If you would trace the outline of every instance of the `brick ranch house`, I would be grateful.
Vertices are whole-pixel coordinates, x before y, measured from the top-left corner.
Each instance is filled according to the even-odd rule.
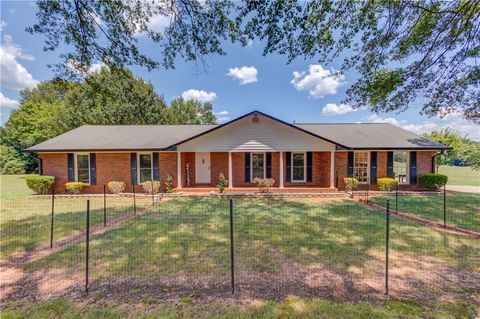
[[[449,148],[400,128],[389,124],[290,124],[258,111],[254,111],[221,125],[85,125],[29,148],[25,151],[39,153],[40,174],[55,176],[54,191],[65,192],[65,182],[80,181],[86,184],[85,193],[103,192],[103,185],[113,180],[126,182],[128,191],[132,185],[152,180],[164,181],[168,175],[172,175],[174,187],[178,190],[187,191],[209,190],[217,186],[219,173],[223,173],[228,179],[228,189],[232,191],[257,190],[252,182],[255,177],[271,177],[276,180],[273,191],[333,191],[344,189],[343,177],[356,176],[360,183],[370,184],[374,190],[377,178],[390,176],[396,178],[403,189],[421,189],[418,178],[420,174],[433,172],[435,156]]]

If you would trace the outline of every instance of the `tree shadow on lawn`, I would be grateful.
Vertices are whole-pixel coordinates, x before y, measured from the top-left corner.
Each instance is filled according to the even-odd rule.
[[[350,300],[382,296],[384,291],[385,215],[368,209],[348,200],[313,204],[305,200],[267,199],[235,199],[234,204],[234,231],[236,276],[238,296],[256,298],[282,298],[289,294],[307,297],[321,296],[331,298]],[[225,297],[229,295],[230,249],[228,200],[212,198],[178,198],[165,203],[113,230],[92,239],[90,255],[92,291],[98,288],[104,294],[126,296],[133,291],[140,296],[149,291],[155,296],[162,298],[178,298],[191,294],[207,297]],[[392,219],[391,250],[392,280],[398,289],[392,292],[400,296],[411,295],[421,298],[435,298],[437,293],[446,291],[445,282],[465,290],[480,289],[475,283],[479,282],[479,243],[460,236],[442,233],[422,225]],[[25,266],[25,272],[40,274],[47,269],[64,269],[67,278],[82,269],[81,247],[76,245]],[[80,291],[82,284],[77,282],[68,288],[63,287],[56,293],[60,295]],[[57,280],[59,270],[41,280]]]

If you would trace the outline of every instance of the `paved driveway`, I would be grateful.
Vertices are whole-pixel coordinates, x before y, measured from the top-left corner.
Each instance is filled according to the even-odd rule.
[[[476,186],[467,186],[449,185],[447,183],[446,189],[448,190],[461,192],[476,193],[480,194],[480,187]]]

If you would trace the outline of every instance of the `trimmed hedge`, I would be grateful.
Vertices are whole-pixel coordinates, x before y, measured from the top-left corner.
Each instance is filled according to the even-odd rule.
[[[65,184],[66,191],[69,193],[75,194],[79,194],[81,192],[85,185],[83,182],[69,182]]]
[[[116,194],[120,193],[124,191],[126,185],[125,182],[117,181],[109,181],[107,185],[111,193]]]
[[[153,193],[159,193],[161,186],[161,182],[159,181],[146,181],[142,183],[143,190],[147,193],[152,194],[152,185],[153,187]]]
[[[31,175],[26,177],[26,183],[29,188],[37,194],[46,194],[50,192],[51,188],[55,181],[55,177],[53,176],[39,175]]]
[[[428,189],[428,190],[435,191],[439,190],[442,187],[447,183],[448,179],[449,178],[445,175],[441,174],[427,173],[429,174],[424,174],[420,175],[420,181],[421,185]]]
[[[358,179],[354,177],[346,177],[342,180],[344,180],[345,186],[345,190],[346,192],[350,192],[358,188]]]
[[[383,178],[378,178],[377,181],[378,189],[381,191],[390,191],[397,185],[397,181],[395,179],[387,177]]]

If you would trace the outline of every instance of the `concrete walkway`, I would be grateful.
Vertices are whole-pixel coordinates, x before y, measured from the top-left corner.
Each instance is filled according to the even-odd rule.
[[[449,185],[447,184],[446,188],[447,190],[460,192],[475,193],[480,194],[480,187],[476,186],[467,186],[453,185]]]

